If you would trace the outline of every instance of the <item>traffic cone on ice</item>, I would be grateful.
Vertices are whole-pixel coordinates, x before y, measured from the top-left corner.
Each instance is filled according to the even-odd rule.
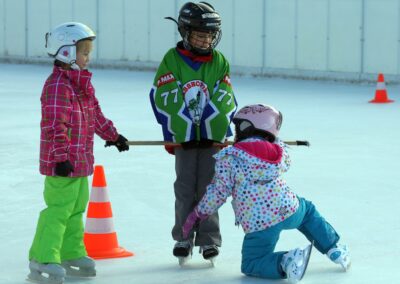
[[[84,237],[84,241],[88,255],[94,259],[115,258],[132,256],[133,254],[118,245],[117,235],[114,229],[111,205],[107,191],[105,175],[103,166],[95,166],[92,185],[92,189],[89,202],[85,230]]]
[[[375,97],[374,99],[369,101],[369,103],[390,103],[394,101],[389,99],[388,98],[388,97],[385,83],[383,74],[381,72],[378,76],[377,85],[375,93]]]

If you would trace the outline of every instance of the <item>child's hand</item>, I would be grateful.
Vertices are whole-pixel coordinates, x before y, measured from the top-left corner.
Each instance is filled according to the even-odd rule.
[[[182,228],[183,236],[184,240],[188,238],[190,233],[195,226],[199,223],[204,220],[208,217],[208,215],[204,215],[198,212],[196,208],[188,215],[188,216]]]
[[[125,142],[129,141],[122,135],[119,135],[116,141],[106,141],[105,146],[106,147],[112,146],[116,146],[119,152],[126,151],[130,150],[129,149],[129,145]]]
[[[63,162],[56,163],[55,174],[58,176],[67,177],[71,172],[75,172],[74,171],[73,165],[69,162],[71,161],[67,160]]]

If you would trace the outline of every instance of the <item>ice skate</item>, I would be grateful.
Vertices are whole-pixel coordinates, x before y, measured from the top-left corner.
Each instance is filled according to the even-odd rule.
[[[351,264],[351,260],[350,258],[349,251],[346,245],[342,245],[338,244],[337,245],[328,251],[327,254],[328,258],[333,262],[341,265],[344,271],[348,270]]]
[[[31,260],[29,264],[30,273],[28,276],[28,280],[36,283],[45,284],[60,284],[64,283],[66,272],[64,268],[58,264],[52,263],[45,264],[39,263],[35,260]]]
[[[176,243],[173,250],[173,255],[178,258],[180,267],[181,266],[184,265],[192,255],[192,250],[193,246],[191,241],[185,240],[187,241],[180,241],[176,242]]]
[[[66,271],[67,276],[88,277],[92,277],[96,276],[95,263],[93,259],[89,257],[85,256],[80,258],[72,260],[65,261],[61,263],[61,265]]]
[[[302,279],[306,271],[309,260],[311,253],[312,248],[312,244],[311,244],[304,248],[298,248],[290,251],[284,255],[281,262],[281,266],[284,272],[286,273],[288,281],[291,283],[296,283]]]
[[[206,245],[200,247],[200,253],[202,253],[203,257],[205,260],[209,260],[211,262],[212,266],[215,266],[215,260],[219,253],[219,250],[217,246],[215,245]]]

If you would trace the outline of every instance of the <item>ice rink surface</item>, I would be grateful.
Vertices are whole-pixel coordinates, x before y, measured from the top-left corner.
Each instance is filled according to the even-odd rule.
[[[346,274],[316,250],[313,251],[307,273],[301,283],[308,284],[398,283],[397,273],[400,251],[400,85],[388,86],[389,97],[396,102],[389,104],[371,104],[367,102],[374,97],[375,85],[242,77],[232,76],[232,82],[239,106],[259,102],[273,105],[284,114],[281,136],[284,140],[310,140],[311,147],[291,147],[292,166],[285,177],[292,190],[312,201],[320,212],[339,232],[342,243],[348,244],[352,257],[352,266]],[[223,245],[214,269],[204,260],[195,248],[191,261],[182,269],[172,254],[173,241],[170,233],[174,218],[174,159],[159,146],[132,146],[129,152],[119,153],[115,148],[104,148],[104,142],[96,137],[95,148],[96,164],[104,165],[114,217],[114,223],[120,245],[135,253],[135,257],[97,261],[97,278],[87,280],[67,279],[65,283],[117,284],[122,283],[216,283],[220,284],[275,283],[288,283],[284,280],[272,281],[247,277],[240,273],[242,229],[234,226],[234,216],[229,202],[219,210]],[[39,212],[45,207],[42,194],[44,177],[38,173],[40,121],[40,96],[43,83],[52,70],[51,66],[0,64],[0,205],[0,283],[9,284],[24,283],[28,272],[28,251],[32,242]],[[93,69],[93,83],[104,114],[113,121],[120,132],[130,140],[162,140],[161,130],[153,115],[148,96],[155,73]],[[297,231],[287,231],[282,233],[277,250],[288,250],[307,244],[307,240]]]

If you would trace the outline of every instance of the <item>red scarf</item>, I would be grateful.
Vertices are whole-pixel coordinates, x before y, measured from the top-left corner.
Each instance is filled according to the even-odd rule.
[[[198,55],[194,54],[190,51],[177,47],[178,52],[183,55],[187,57],[193,61],[196,62],[208,62],[212,61],[212,53],[211,53],[207,55]]]

